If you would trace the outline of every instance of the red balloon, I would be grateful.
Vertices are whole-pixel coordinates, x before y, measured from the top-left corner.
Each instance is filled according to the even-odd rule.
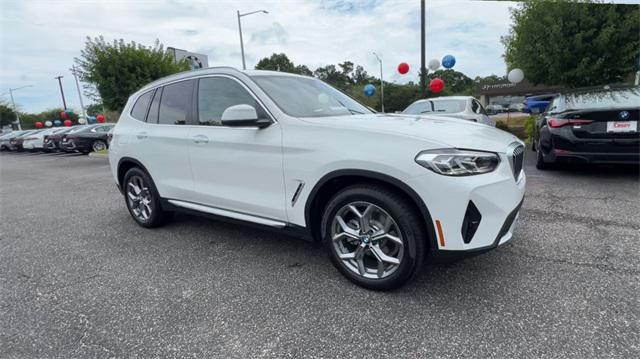
[[[67,118],[67,115],[65,111],[61,111],[63,112],[60,112],[60,117],[63,121],[64,120]]]
[[[434,78],[436,79],[431,80],[429,86],[431,91],[435,93],[436,93],[440,92],[444,90],[445,84],[443,80],[439,78]]]
[[[39,121],[35,122],[35,127],[37,128],[41,128],[43,127],[43,123]]]
[[[67,119],[68,120],[66,120],[63,122],[65,126],[70,127],[72,125],[72,121]]]
[[[409,65],[406,63],[404,62],[399,64],[397,69],[400,74],[405,74],[409,72]]]
[[[96,121],[99,123],[101,123],[105,122],[105,116],[101,114],[100,114],[96,116]]]

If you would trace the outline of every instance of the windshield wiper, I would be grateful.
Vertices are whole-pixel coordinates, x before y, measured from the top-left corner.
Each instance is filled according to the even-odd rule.
[[[348,110],[353,114],[363,114],[365,113],[355,110],[345,107]]]

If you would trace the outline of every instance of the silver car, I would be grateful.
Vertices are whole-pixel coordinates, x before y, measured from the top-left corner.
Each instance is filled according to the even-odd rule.
[[[402,113],[412,115],[421,115],[426,114],[459,118],[492,126],[495,126],[495,121],[489,118],[485,110],[478,100],[470,96],[450,96],[443,97],[424,99],[416,101],[406,108]]]

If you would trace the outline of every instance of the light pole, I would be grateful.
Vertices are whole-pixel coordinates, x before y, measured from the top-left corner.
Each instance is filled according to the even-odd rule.
[[[58,77],[54,77],[54,79],[57,79],[59,83],[60,90],[62,98],[64,110],[66,111],[67,109],[66,103],[65,99],[62,85],[61,80],[62,77],[63,79],[63,76],[56,76]]]
[[[16,115],[16,119],[18,127],[18,130],[22,130],[18,111],[14,101],[13,92],[14,91],[25,88],[30,87],[34,87],[31,85],[28,85],[24,86],[16,88],[9,88],[10,97],[12,102],[13,108]]]
[[[377,59],[379,61],[380,67],[380,82],[381,92],[380,90],[381,96],[381,112],[385,113],[384,112],[384,92],[383,73],[383,67],[382,60],[374,51],[373,54]]]
[[[86,119],[86,114],[79,85],[79,83],[76,70],[75,65],[72,65],[72,67],[70,70],[71,72],[74,76],[78,94],[80,103],[82,116]]]
[[[242,33],[241,22],[241,17],[251,15],[257,13],[261,13],[268,14],[268,11],[264,10],[259,10],[247,13],[241,14],[238,9],[237,12],[237,16],[239,32],[241,51],[243,70],[246,70],[246,66],[244,53],[244,49]]]

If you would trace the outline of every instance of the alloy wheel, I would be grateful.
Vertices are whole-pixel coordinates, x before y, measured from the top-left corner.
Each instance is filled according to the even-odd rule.
[[[392,216],[383,209],[376,205],[368,202],[359,201],[347,204],[337,211],[331,226],[331,238],[333,248],[345,267],[357,275],[370,279],[380,279],[388,277],[398,269],[402,260],[404,252],[404,244],[400,228]]]
[[[153,212],[152,205],[152,195],[150,190],[144,182],[143,178],[139,176],[132,176],[127,183],[127,203],[131,211],[136,218],[141,221],[144,222],[148,221]]]
[[[92,146],[94,152],[102,151],[106,149],[106,145],[104,142],[100,141],[95,141]]]

